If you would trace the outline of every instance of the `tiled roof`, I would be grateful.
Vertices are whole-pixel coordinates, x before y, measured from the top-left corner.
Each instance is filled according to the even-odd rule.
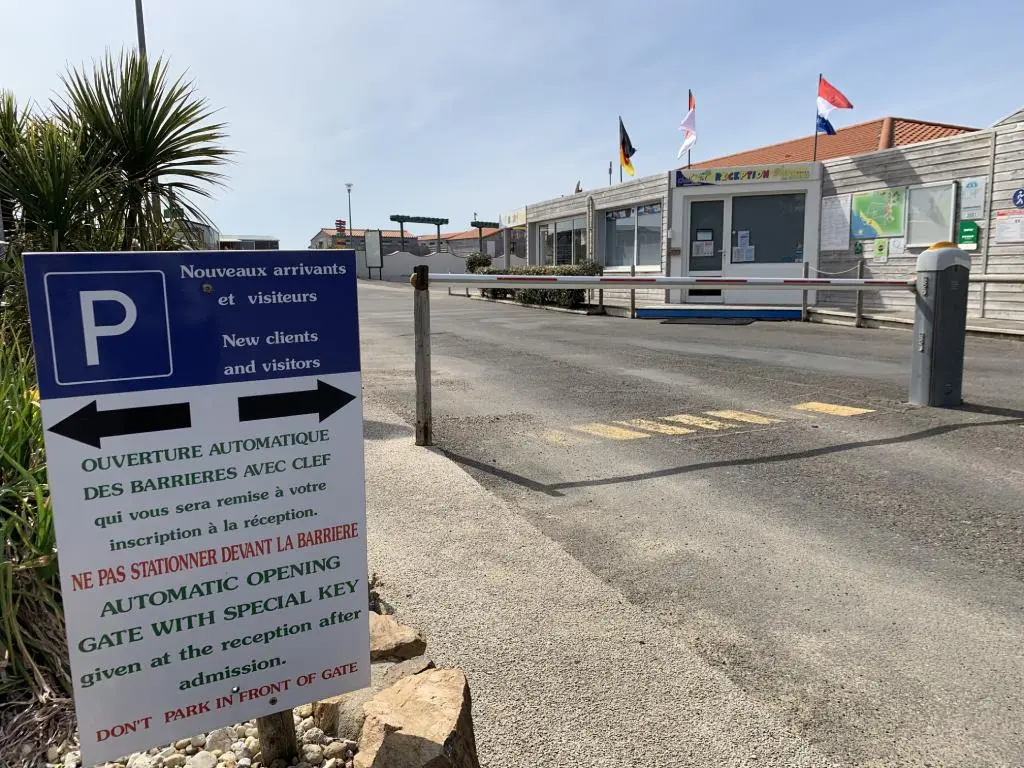
[[[381,236],[387,238],[399,238],[401,234],[400,230],[381,230]],[[366,229],[354,229],[346,232],[346,236],[355,237],[364,237]],[[334,228],[322,228],[319,232],[331,237],[338,235],[338,230]],[[407,239],[414,240],[416,236],[406,232],[405,235]]]
[[[893,117],[886,117],[838,129],[834,137],[819,133],[816,156],[817,160],[824,160],[863,154],[892,147],[908,145],[973,132],[976,128]],[[814,135],[804,137],[695,163],[690,167],[705,168],[766,164],[808,162],[813,159]]]
[[[441,239],[446,241],[451,240],[459,240],[474,239],[478,238],[479,234],[477,229],[449,233],[441,233]],[[500,228],[483,228],[483,237],[487,238],[494,235],[500,231]],[[422,235],[418,238],[423,241],[437,241],[437,234],[430,235]]]

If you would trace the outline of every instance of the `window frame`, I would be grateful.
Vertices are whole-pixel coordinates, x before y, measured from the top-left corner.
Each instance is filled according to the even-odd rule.
[[[601,258],[601,264],[605,270],[617,271],[629,271],[632,267],[639,271],[660,271],[664,269],[664,258],[665,201],[660,198],[612,208],[603,209],[595,213],[602,217]],[[608,238],[607,233],[607,214],[628,209],[633,220],[633,235],[632,264],[620,265],[607,265],[607,259]],[[640,209],[657,205],[659,218],[659,259],[657,264],[642,264],[638,263],[639,249],[639,229]]]

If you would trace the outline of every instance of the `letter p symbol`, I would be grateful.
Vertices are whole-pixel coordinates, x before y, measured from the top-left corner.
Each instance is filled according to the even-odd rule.
[[[92,366],[99,365],[98,338],[122,335],[126,333],[135,325],[137,318],[137,308],[135,302],[125,293],[115,290],[93,290],[80,292],[81,315],[87,365]],[[124,309],[124,318],[116,325],[97,325],[95,305],[100,302],[116,302]]]

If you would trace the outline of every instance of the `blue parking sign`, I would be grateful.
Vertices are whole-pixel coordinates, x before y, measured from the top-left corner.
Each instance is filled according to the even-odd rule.
[[[54,272],[46,274],[44,280],[47,312],[50,322],[55,381],[62,385],[94,383],[167,377],[173,373],[173,359],[171,351],[165,274],[159,270],[130,271]]]

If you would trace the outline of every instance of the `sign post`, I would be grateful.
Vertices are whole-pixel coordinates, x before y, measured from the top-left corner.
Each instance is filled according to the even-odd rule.
[[[25,268],[81,747],[85,764],[100,762],[230,723],[259,718],[370,684],[364,479],[355,253],[338,252],[224,252],[27,254]]]

